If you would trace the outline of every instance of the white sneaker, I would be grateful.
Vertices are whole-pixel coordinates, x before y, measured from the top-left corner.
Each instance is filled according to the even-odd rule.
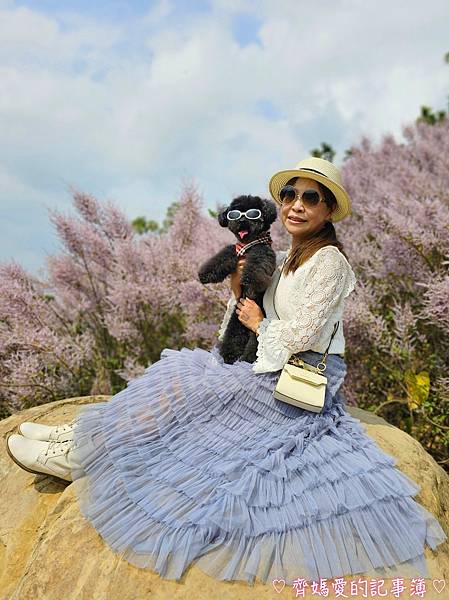
[[[69,460],[69,451],[76,446],[71,441],[59,442],[54,440],[49,442],[29,439],[19,434],[10,434],[7,438],[6,443],[7,451],[12,460],[23,469],[29,472],[34,473],[52,475],[66,481],[72,481],[71,470],[71,466]]]
[[[18,430],[21,435],[29,439],[44,441],[57,441],[61,442],[73,440],[73,432],[76,419],[71,421],[71,422],[55,426],[51,426],[30,422],[23,422],[18,426]]]

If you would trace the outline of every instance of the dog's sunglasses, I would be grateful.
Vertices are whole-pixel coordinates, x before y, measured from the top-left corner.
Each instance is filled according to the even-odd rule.
[[[291,185],[286,185],[281,189],[279,193],[279,197],[282,203],[289,203],[299,198],[300,198],[305,207],[313,207],[317,205],[321,200],[319,193],[314,189],[307,189],[301,194],[299,194],[297,189]]]
[[[237,220],[244,216],[251,220],[260,218],[262,215],[261,210],[252,208],[246,211],[242,212],[236,209],[231,210],[227,212],[227,216],[228,220]]]

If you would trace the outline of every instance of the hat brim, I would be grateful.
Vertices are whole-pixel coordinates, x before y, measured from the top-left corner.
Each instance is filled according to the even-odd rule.
[[[335,196],[337,201],[337,206],[331,216],[332,222],[337,222],[351,214],[351,201],[345,190],[337,183],[331,180],[327,177],[319,173],[301,169],[293,169],[279,172],[272,176],[269,183],[269,191],[274,200],[280,205],[282,205],[279,195],[281,190],[289,180],[295,177],[301,177],[314,180],[319,182],[331,190]]]

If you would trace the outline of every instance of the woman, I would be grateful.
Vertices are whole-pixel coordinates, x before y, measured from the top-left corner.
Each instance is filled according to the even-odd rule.
[[[160,359],[109,401],[82,407],[74,423],[52,428],[32,423],[22,423],[19,435],[11,435],[7,443],[11,457],[21,466],[33,472],[53,473],[72,481],[82,512],[113,550],[138,567],[148,567],[167,579],[178,579],[192,562],[209,575],[223,580],[268,581],[282,577],[290,586],[297,577],[311,580],[356,574],[410,577],[429,575],[423,554],[425,542],[434,548],[447,538],[436,519],[411,498],[421,488],[394,467],[395,459],[381,450],[365,433],[359,421],[348,415],[340,390],[346,372],[342,318],[345,297],[354,289],[355,276],[335,235],[333,223],[350,215],[350,199],[341,184],[340,172],[326,160],[310,157],[292,169],[274,174],[269,189],[280,206],[282,223],[291,236],[290,249],[277,253],[278,266],[284,265],[275,295],[273,283],[264,294],[265,317],[254,301],[239,299],[241,262],[231,281],[233,292],[220,331],[220,337],[236,302],[239,320],[258,335],[257,361],[253,364],[243,361],[225,365],[215,345],[210,352],[200,349],[163,350]],[[329,348],[325,405],[321,413],[310,412],[272,398],[282,368],[294,352],[315,366],[327,348],[335,322],[341,322]]]

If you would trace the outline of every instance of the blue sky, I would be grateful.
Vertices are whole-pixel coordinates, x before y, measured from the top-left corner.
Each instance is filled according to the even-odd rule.
[[[400,139],[402,126],[414,120],[423,104],[439,109],[447,107],[449,67],[442,59],[448,50],[449,3],[441,0],[404,2],[347,0],[304,2],[300,0],[236,0],[93,2],[0,0],[0,128],[3,142],[0,148],[0,261],[16,260],[37,275],[48,254],[57,251],[57,241],[48,218],[47,206],[71,212],[70,184],[103,200],[112,199],[132,218],[141,215],[161,221],[169,204],[178,197],[184,181],[194,180],[210,208],[241,193],[268,194],[267,183],[274,171],[291,167],[326,140],[338,151],[334,162],[340,165],[345,151],[365,134],[377,142],[388,132]]]

